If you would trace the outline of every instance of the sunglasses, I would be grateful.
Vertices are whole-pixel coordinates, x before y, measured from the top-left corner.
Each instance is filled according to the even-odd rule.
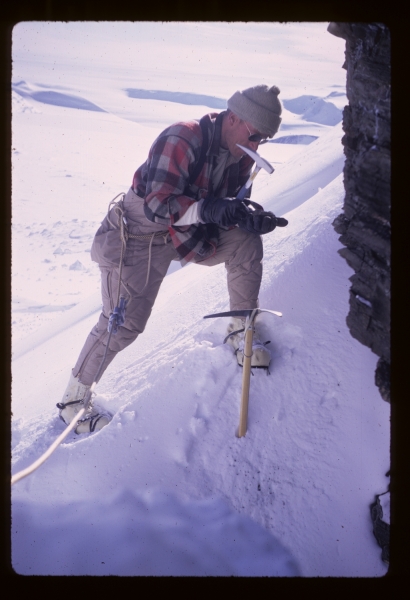
[[[256,142],[259,144],[263,144],[267,142],[268,142],[268,140],[267,136],[265,136],[259,133],[256,133],[252,134],[250,130],[245,121],[243,121],[250,135],[249,134],[248,140],[251,142]]]

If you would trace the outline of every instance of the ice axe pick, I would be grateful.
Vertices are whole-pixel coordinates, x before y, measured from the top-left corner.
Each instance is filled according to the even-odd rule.
[[[259,155],[257,152],[253,151],[246,147],[239,144],[235,144],[250,156],[255,162],[255,167],[248,180],[240,190],[236,196],[237,199],[244,199],[247,191],[251,186],[256,176],[261,169],[263,169],[269,173],[267,174],[273,174],[274,169],[270,163]]]

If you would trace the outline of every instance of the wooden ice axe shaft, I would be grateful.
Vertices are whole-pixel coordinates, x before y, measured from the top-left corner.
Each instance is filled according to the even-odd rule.
[[[255,162],[255,168],[249,177],[247,181],[241,189],[236,196],[237,199],[244,199],[246,193],[252,184],[256,176],[262,168],[270,174],[273,173],[274,169],[270,163],[263,158],[256,152],[249,149],[244,146],[237,144],[238,148],[239,147],[251,157]]]
[[[244,345],[243,366],[242,389],[241,399],[240,414],[238,433],[238,438],[245,436],[247,429],[248,411],[250,383],[251,365],[252,352],[253,334],[253,321],[246,331]],[[249,318],[248,316],[247,323],[248,325]]]
[[[204,316],[204,318],[231,317],[246,317],[245,328],[244,355],[243,362],[243,368],[242,389],[240,413],[240,419],[237,437],[241,437],[245,436],[247,429],[247,424],[249,397],[251,365],[254,321],[257,315],[263,312],[268,312],[282,318],[282,312],[265,309],[255,308],[257,309],[248,309],[236,310],[212,314]]]

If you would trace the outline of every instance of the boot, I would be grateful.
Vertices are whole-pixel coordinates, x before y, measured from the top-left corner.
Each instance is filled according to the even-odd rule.
[[[239,366],[243,366],[244,346],[244,341],[245,335],[244,331],[245,325],[245,319],[239,318],[232,318],[231,322],[228,326],[227,332],[228,336],[224,340],[234,348]],[[251,367],[259,367],[268,369],[271,359],[271,355],[269,351],[263,343],[258,338],[257,330],[255,330],[255,323],[254,326],[252,349]]]
[[[86,395],[90,387],[81,383],[78,378],[71,374],[69,382],[62,401],[55,406],[60,409],[59,414],[64,423],[68,425],[74,417],[83,407]],[[87,411],[74,430],[77,434],[97,431],[101,429],[111,421],[112,415],[98,406],[93,404],[91,399],[88,405]]]

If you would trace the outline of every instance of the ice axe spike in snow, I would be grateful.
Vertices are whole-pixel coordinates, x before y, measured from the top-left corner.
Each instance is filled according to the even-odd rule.
[[[261,169],[263,169],[269,173],[267,174],[273,174],[274,169],[270,163],[259,155],[257,152],[253,151],[246,147],[239,144],[235,144],[250,156],[255,162],[255,167],[248,180],[238,193],[236,197],[238,199],[244,199],[245,195],[247,191],[251,186],[256,176]]]
[[[252,309],[236,310],[208,315],[203,318],[212,318],[228,316],[237,317],[246,317],[245,328],[244,356],[243,361],[243,368],[242,389],[240,415],[237,437],[241,437],[245,436],[247,429],[247,422],[249,398],[250,379],[253,336],[253,324],[256,316],[262,312],[267,312],[281,317],[283,313],[267,309],[257,309]]]

